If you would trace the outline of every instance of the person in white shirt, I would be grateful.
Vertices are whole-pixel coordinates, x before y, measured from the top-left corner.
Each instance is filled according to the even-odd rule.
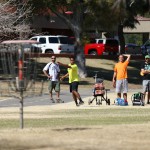
[[[46,77],[47,75],[49,82],[49,83],[48,87],[50,95],[50,101],[51,99],[52,103],[56,103],[55,102],[53,98],[53,94],[52,93],[53,89],[55,90],[57,98],[56,97],[56,102],[63,102],[60,98],[60,82],[59,78],[60,74],[60,69],[58,64],[56,62],[55,64],[56,58],[57,57],[53,56],[51,57],[52,61],[47,64],[43,69],[43,71]]]

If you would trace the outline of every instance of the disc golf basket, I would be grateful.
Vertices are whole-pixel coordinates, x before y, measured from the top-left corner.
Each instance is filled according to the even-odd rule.
[[[20,128],[23,128],[24,123],[23,120],[23,102],[25,97],[30,97],[42,95],[43,87],[43,81],[39,81],[37,80],[38,74],[38,61],[40,57],[39,57],[40,52],[41,52],[39,48],[34,46],[34,44],[39,44],[35,41],[31,40],[11,40],[9,41],[5,41],[0,44],[0,92],[0,96],[10,97],[14,97],[18,99],[19,99],[20,105]]]

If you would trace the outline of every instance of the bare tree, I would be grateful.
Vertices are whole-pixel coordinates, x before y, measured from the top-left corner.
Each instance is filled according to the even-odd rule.
[[[28,22],[26,21],[29,19],[31,12],[31,8],[32,7],[28,6],[28,1],[24,1],[20,0],[21,1],[13,0],[7,0],[9,1],[0,2],[0,41],[4,40],[5,39],[12,39],[25,38],[26,34],[31,32],[30,26]]]

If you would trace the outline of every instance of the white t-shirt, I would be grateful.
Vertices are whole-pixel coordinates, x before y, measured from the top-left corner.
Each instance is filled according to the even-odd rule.
[[[57,79],[58,75],[58,74],[60,71],[59,65],[55,63],[50,62],[42,69],[46,71],[49,70],[49,75],[53,77],[49,80],[54,81],[58,81],[58,77]]]

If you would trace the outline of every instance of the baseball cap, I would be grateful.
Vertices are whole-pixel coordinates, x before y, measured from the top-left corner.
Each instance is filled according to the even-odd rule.
[[[150,58],[150,55],[146,55],[145,58],[146,60],[146,58]]]

